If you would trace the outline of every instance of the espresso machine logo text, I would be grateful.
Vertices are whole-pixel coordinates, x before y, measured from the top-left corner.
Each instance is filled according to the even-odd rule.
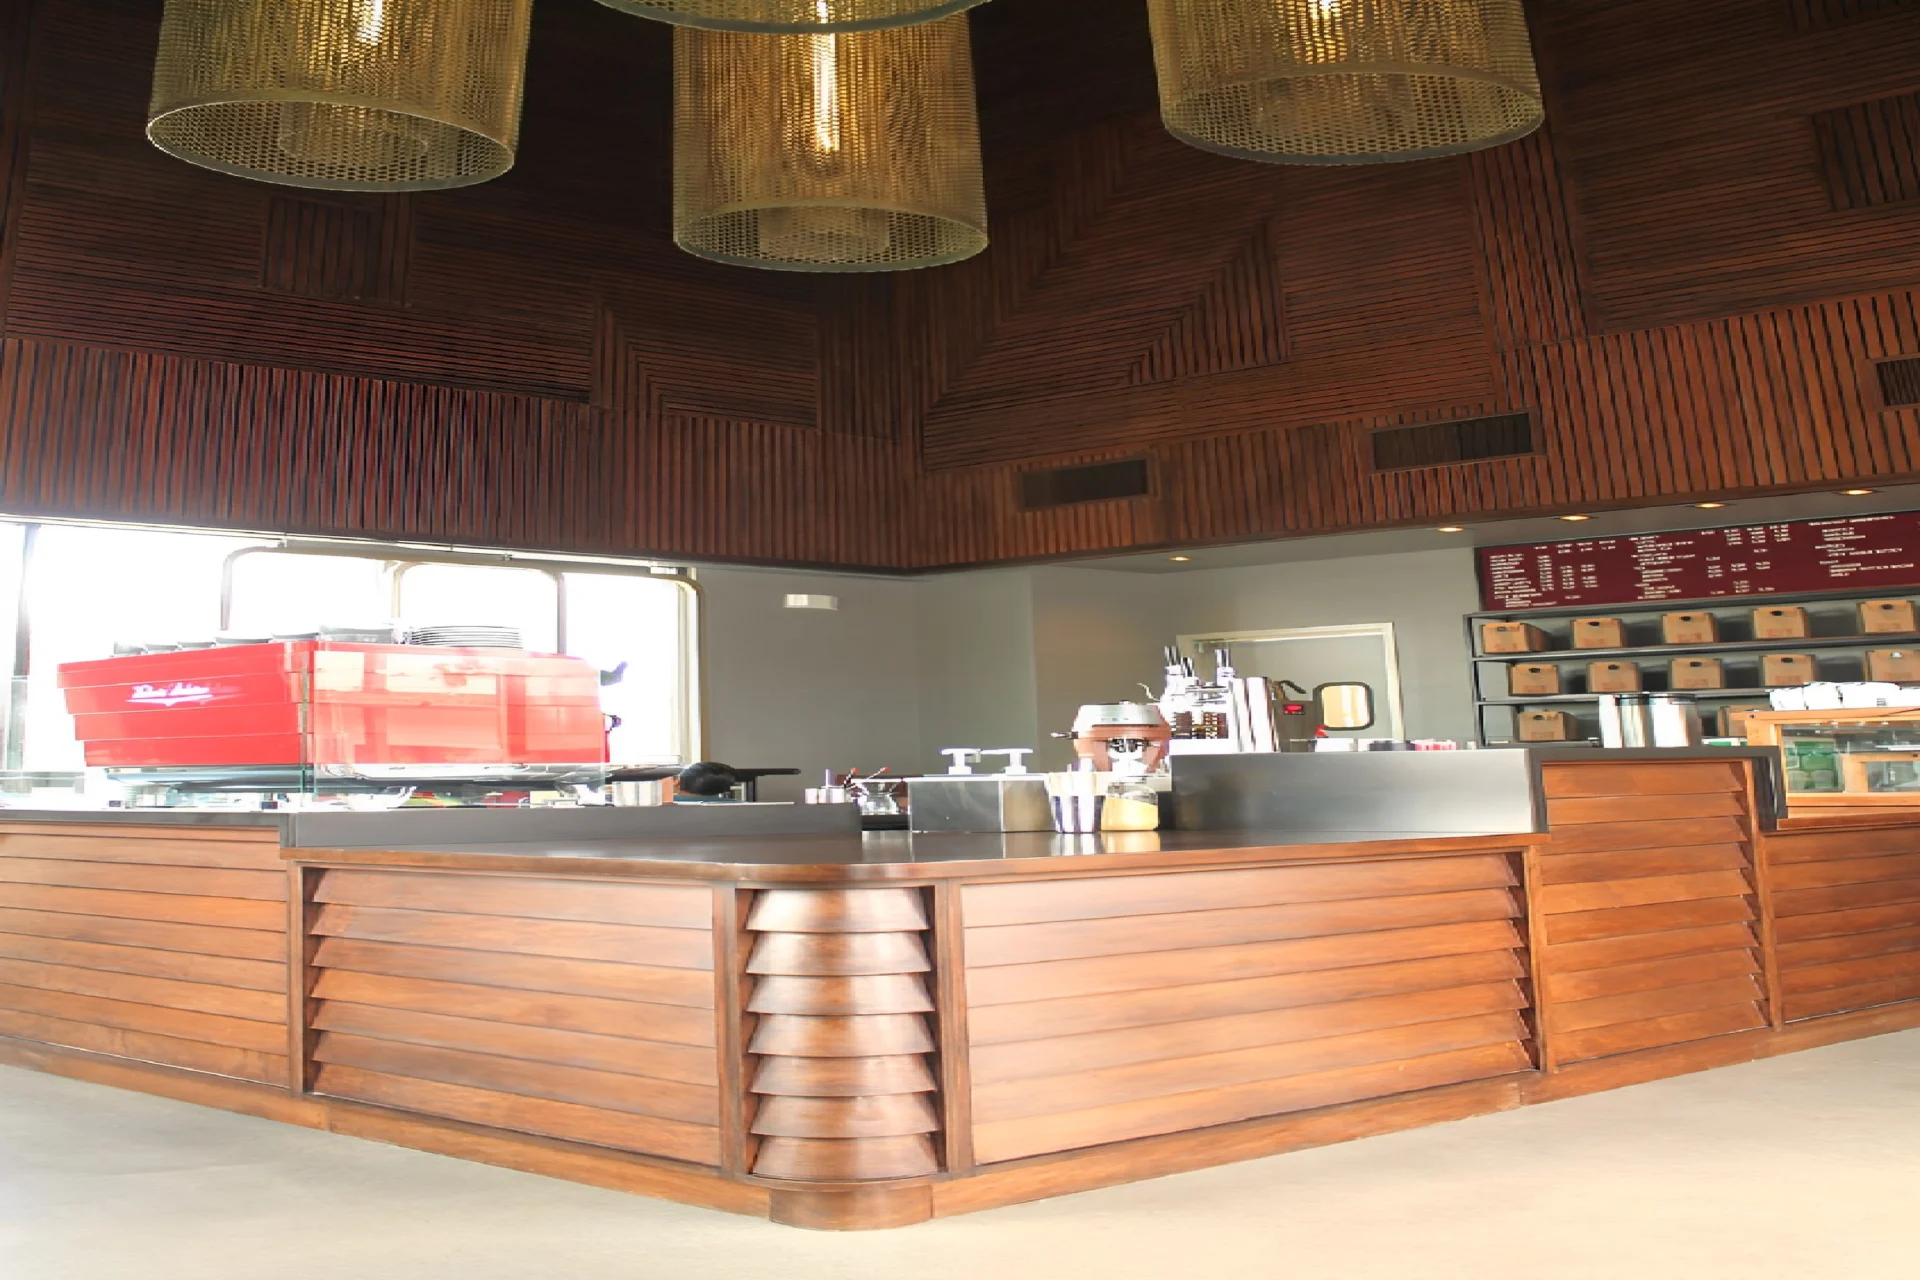
[[[175,682],[171,684],[135,684],[129,697],[131,703],[153,706],[168,707],[209,702],[213,700],[213,692],[210,687],[186,682]]]

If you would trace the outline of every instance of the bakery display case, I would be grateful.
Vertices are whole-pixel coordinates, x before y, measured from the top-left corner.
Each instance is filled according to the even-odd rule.
[[[1790,806],[1920,806],[1920,707],[1900,708],[1755,712],[1748,717],[1748,744],[1780,748]]]

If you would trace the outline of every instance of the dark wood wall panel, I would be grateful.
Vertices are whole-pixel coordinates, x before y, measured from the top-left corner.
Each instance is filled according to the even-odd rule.
[[[1144,11],[1087,0],[1028,0],[974,15],[994,245],[968,264],[892,277],[823,277],[722,268],[683,256],[670,244],[670,32],[584,0],[543,0],[536,15],[521,163],[504,179],[465,191],[390,198],[301,193],[208,174],[157,153],[141,133],[159,5],[151,0],[22,0],[0,27],[0,298],[5,308],[0,506],[20,510],[776,562],[915,569],[1920,476],[1920,415],[1880,406],[1871,361],[1920,353],[1920,184],[1911,149],[1920,79],[1920,21],[1895,0],[1556,0],[1531,6],[1552,127],[1515,145],[1455,160],[1339,170],[1235,162],[1176,144],[1158,124]],[[1382,427],[1529,411],[1538,454],[1377,474],[1366,437]],[[1141,456],[1154,470],[1149,497],[1028,513],[1016,499],[1023,471]]]
[[[1045,99],[1064,123],[1032,125],[995,171],[995,250],[950,272],[899,282],[902,364],[930,495],[915,557],[929,563],[977,562],[1190,541],[1226,541],[1496,514],[1630,504],[1920,474],[1920,418],[1880,407],[1869,364],[1920,349],[1912,290],[1920,278],[1920,200],[1907,199],[1906,102],[1920,85],[1920,24],[1898,6],[1725,0],[1676,7],[1650,0],[1559,0],[1533,12],[1552,126],[1524,142],[1459,160],[1351,171],[1268,168],[1199,155],[1166,140],[1150,112],[1091,123],[1064,108],[1075,87],[1119,107],[1141,83],[1130,46],[1058,1],[1033,17],[1049,31],[1076,30],[1124,92],[1070,77]],[[1522,410],[1533,413],[1539,456],[1376,474],[1365,437],[1379,427]],[[1034,520],[1008,498],[1025,467],[1144,451],[1156,468],[1156,497]],[[1162,376],[1143,381],[1133,335],[1206,296],[1212,345],[1241,359],[1217,369],[1149,360]],[[1836,208],[1818,117],[1851,121],[1843,141],[1862,207]],[[1271,278],[1275,299],[1209,288],[1216,262],[1236,262],[1235,279]],[[1278,341],[1251,350],[1232,335],[1272,330]],[[1252,241],[1272,252],[1256,271],[1243,262]]]
[[[909,459],[899,445],[886,284],[724,269],[680,254],[667,238],[669,32],[581,0],[553,0],[536,15],[523,163],[505,179],[468,191],[389,197],[300,192],[213,175],[159,154],[141,134],[159,7],[144,0],[35,0],[8,8],[21,28],[5,50],[7,191],[1,505],[12,510],[606,551],[896,567],[904,559],[892,524]]]
[[[448,538],[562,548],[602,546],[617,516],[605,417],[585,406],[536,398],[16,339],[0,347],[0,448],[9,510],[33,514],[106,513],[174,522],[394,537],[430,531]]]

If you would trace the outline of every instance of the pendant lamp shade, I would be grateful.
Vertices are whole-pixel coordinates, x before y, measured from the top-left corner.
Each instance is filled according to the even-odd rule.
[[[691,254],[736,265],[807,271],[884,271],[949,264],[981,252],[988,239],[967,19],[959,15],[921,26],[845,34],[763,35],[682,28],[675,33],[675,240]]]
[[[950,16],[984,2],[980,0],[599,0],[610,7],[663,22],[709,29],[771,33],[804,33],[865,31],[920,24]]]
[[[1544,110],[1521,0],[1148,0],[1164,121],[1175,137],[1201,148],[1247,159],[1297,164],[1355,164],[1411,160],[1469,152],[1515,140],[1541,126]]]
[[[457,187],[490,180],[511,168],[517,143],[532,0],[166,0],[147,134],[157,147],[191,163],[242,177],[296,186],[340,190],[395,191]]]

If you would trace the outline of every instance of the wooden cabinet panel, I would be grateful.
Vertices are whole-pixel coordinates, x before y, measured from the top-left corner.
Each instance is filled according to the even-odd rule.
[[[284,1087],[290,1080],[286,1055],[128,1029],[92,1020],[80,1020],[30,1013],[0,1006],[0,1035],[185,1069]]]
[[[0,933],[110,944],[126,944],[168,952],[284,963],[286,944],[284,931],[200,926],[59,911],[0,909]]]
[[[1532,1064],[1523,1044],[1509,1041],[1482,1047],[1436,1054],[1431,1056],[1193,1092],[1182,1092],[1140,1101],[1039,1117],[1029,1116],[975,1127],[975,1147],[982,1163],[1224,1123],[1249,1118],[1419,1090],[1527,1070]]]
[[[1548,1061],[1555,1066],[1767,1026],[1770,1008],[1760,890],[1747,830],[1750,801],[1744,769],[1718,764],[1674,766],[1686,789],[1662,767],[1556,762],[1545,767],[1545,788],[1562,799],[1550,801],[1550,833],[1537,855],[1535,958]],[[1668,821],[1646,821],[1642,814],[1667,813]],[[1644,799],[1630,791],[1635,787],[1651,788]]]
[[[7,830],[0,835],[0,1034],[278,1085],[288,1080],[287,878],[271,833],[194,833],[181,828],[131,826],[104,832],[98,828]]]
[[[477,876],[422,877],[401,872],[335,870],[322,873],[312,895],[315,902],[382,908],[392,908],[702,930],[711,928],[711,901],[709,892],[692,885],[606,884]]]
[[[185,924],[262,931],[284,927],[286,909],[283,904],[241,899],[96,889],[84,889],[0,882],[0,908],[82,916]]]
[[[1510,859],[1499,854],[1367,863],[1353,866],[1328,865],[1205,872],[1179,877],[1174,884],[1160,884],[1161,877],[1105,877],[1080,880],[1078,894],[1062,895],[1050,884],[983,884],[968,888],[969,928],[1228,909],[1510,887],[1518,884]]]
[[[359,872],[307,871],[317,903],[307,912],[314,937],[306,1013],[312,1089],[317,1093],[502,1128],[708,1164],[719,1163],[721,1111],[711,891],[638,881],[474,877],[428,871]],[[707,904],[704,916],[686,909],[693,896]]]
[[[446,912],[397,910],[330,905],[319,906],[311,930],[321,936],[555,958],[619,961],[684,969],[712,969],[711,937],[704,930],[592,924],[554,920],[527,920]]]
[[[652,1004],[637,1000],[621,1000],[365,974],[338,968],[318,968],[312,984],[316,999],[560,1029],[704,1047],[714,1044],[714,1021],[710,1012],[701,1009]]]
[[[986,967],[1225,945],[1247,942],[1388,931],[1413,927],[1511,919],[1519,915],[1519,896],[1511,890],[1495,889],[1229,910],[1137,915],[1090,921],[1066,921],[1035,925],[968,928],[969,963]]]
[[[1518,870],[1510,854],[1445,859],[1221,872],[1160,872],[1142,876],[963,886],[971,1107],[976,1158],[991,1162],[1521,1070],[1532,1063],[1520,956]],[[1303,901],[1287,901],[1288,885],[1298,884]],[[1231,906],[1241,895],[1267,905]]]
[[[1513,922],[1499,921],[1184,950],[1180,951],[991,967],[969,962],[968,991],[972,1008],[1102,993],[1157,989],[1240,978],[1309,973],[1445,956],[1461,956],[1520,947],[1522,940]]]
[[[253,991],[284,993],[287,986],[286,962],[250,960],[116,944],[106,944],[37,936],[0,929],[0,957],[56,965],[73,966],[108,973],[134,975],[237,988]]]
[[[422,1046],[461,1050],[513,1059],[629,1074],[658,1080],[711,1087],[718,1074],[712,1047],[669,1043],[659,1039],[641,1040],[603,1031],[588,1032],[347,1002],[328,998],[314,1011],[311,1021],[315,1030]]]
[[[394,977],[470,983],[533,992],[605,997],[705,1009],[714,1007],[712,976],[699,971],[638,964],[523,955],[328,937],[317,940],[315,963],[320,968]]]
[[[1364,1008],[1405,993],[1427,993],[1499,983],[1525,975],[1519,959],[1512,950],[1488,950],[1420,959],[1258,977],[1084,994],[1014,1003],[974,1006],[969,1013],[969,1029],[976,1063],[991,1056],[993,1046],[1054,1036],[1064,1036],[1316,1006],[1327,1008]]]
[[[491,1053],[324,1031],[317,1038],[311,1057],[318,1063],[344,1065],[382,1073],[679,1121],[712,1127],[718,1124],[717,1088],[713,1083],[693,1084],[537,1060],[530,1061]]]
[[[285,902],[287,878],[285,870],[226,870],[124,863],[104,863],[0,855],[0,883],[120,890],[137,892]]]
[[[977,1087],[1142,1063],[1161,1062],[1371,1033],[1524,1009],[1529,1001],[1512,981],[1370,999],[1338,1000],[1299,1007],[1213,1018],[1203,1018],[1102,1032],[1030,1037],[1020,1042],[991,1045],[975,1042],[970,1053],[972,1077]]]
[[[711,1127],[589,1106],[394,1075],[338,1064],[323,1064],[314,1072],[313,1087],[316,1093],[388,1106],[425,1115],[445,1117],[490,1127],[561,1138],[593,1145],[654,1154],[709,1165],[718,1163],[718,1131]]]

